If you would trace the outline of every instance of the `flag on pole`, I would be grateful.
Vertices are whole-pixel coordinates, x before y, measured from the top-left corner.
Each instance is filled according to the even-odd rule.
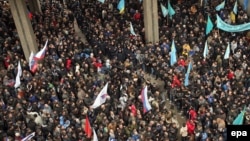
[[[168,13],[168,9],[161,3],[161,10],[164,18],[165,17],[166,17]]]
[[[143,112],[145,113],[151,110],[152,108],[150,104],[148,98],[148,94],[147,96],[148,92],[147,86],[146,86],[142,89],[141,94],[141,98],[143,105]]]
[[[99,2],[104,3],[105,3],[105,0],[98,0]]]
[[[18,65],[18,72],[21,77],[22,75],[22,70],[21,65],[19,60]]]
[[[16,88],[20,86],[21,85],[21,81],[20,78],[21,74],[20,73],[22,72],[18,71],[18,73],[17,73],[14,87]]]
[[[248,6],[248,0],[244,0],[243,4],[244,8],[244,10],[247,10]]]
[[[41,50],[34,56],[34,60],[37,60],[35,61],[43,59],[45,56],[47,46],[48,42],[48,38],[47,40],[42,50]]]
[[[230,44],[229,42],[225,52],[224,57],[224,59],[229,59],[230,53]]]
[[[133,26],[131,22],[130,23],[130,33],[135,36],[137,35],[135,34]]]
[[[225,5],[225,0],[223,2],[216,6],[216,11],[221,11],[219,10],[224,9]]]
[[[22,141],[30,141],[30,139],[31,139],[35,136],[35,132],[34,132],[30,134],[21,140]]]
[[[172,17],[175,13],[175,11],[172,7],[170,3],[170,0],[168,0],[168,13],[170,17],[171,20],[172,18]]]
[[[172,42],[170,56],[170,65],[173,66],[177,61],[176,50],[174,40]]]
[[[125,10],[125,0],[120,0],[118,4],[117,9],[118,9],[120,14],[123,14]]]
[[[209,53],[208,46],[208,44],[206,40],[204,49],[203,53],[203,57],[206,58]]]
[[[237,13],[238,9],[237,11],[238,7],[237,0],[236,0],[234,6],[233,11],[236,15]]]
[[[94,129],[93,130],[93,141],[98,141],[98,138],[96,133]]]
[[[85,127],[85,133],[87,137],[87,138],[91,138],[92,134],[91,126],[87,115],[86,114]]]
[[[105,103],[106,100],[108,95],[107,93],[108,87],[108,83],[106,83],[106,85],[104,87],[97,96],[93,104],[94,105],[89,106],[94,109],[98,107],[104,103]]]
[[[184,86],[188,86],[189,84],[189,75],[191,71],[192,67],[192,65],[190,61],[188,67],[186,74],[185,75]]]
[[[34,54],[32,51],[29,58],[29,67],[31,72],[34,73],[35,73],[38,65],[36,61],[34,59]]]
[[[242,125],[244,121],[245,111],[246,113],[246,108],[245,106],[243,112],[242,110],[240,114],[238,114],[238,115],[234,121],[233,120],[233,125]]]
[[[208,16],[207,20],[206,29],[206,35],[208,35],[212,30],[214,25],[213,24],[209,16]]]

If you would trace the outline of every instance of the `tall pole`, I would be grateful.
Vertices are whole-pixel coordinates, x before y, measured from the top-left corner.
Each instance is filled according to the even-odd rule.
[[[35,37],[35,36],[31,23],[30,19],[28,17],[27,7],[25,1],[23,0],[9,0],[11,10],[13,17],[17,30],[20,40],[25,57],[28,62],[31,51],[32,52],[36,53],[38,49],[37,43]]]

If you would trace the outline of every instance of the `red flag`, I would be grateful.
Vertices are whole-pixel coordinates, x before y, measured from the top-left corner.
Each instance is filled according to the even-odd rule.
[[[31,12],[29,10],[28,12],[28,16],[31,21],[33,17],[33,16]]]
[[[89,116],[86,116],[85,127],[85,131],[87,138],[91,138],[92,134],[92,132],[90,124],[88,117]]]

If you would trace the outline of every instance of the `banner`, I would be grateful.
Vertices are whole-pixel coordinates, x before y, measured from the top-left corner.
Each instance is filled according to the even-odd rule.
[[[218,28],[224,31],[229,32],[240,32],[248,30],[250,30],[250,23],[247,23],[239,25],[231,25],[226,23],[217,15],[216,14],[217,18],[217,28]]]

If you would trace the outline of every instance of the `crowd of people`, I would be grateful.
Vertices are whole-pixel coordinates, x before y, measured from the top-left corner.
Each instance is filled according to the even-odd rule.
[[[106,0],[104,4],[96,0],[75,0],[67,1],[57,0],[49,1],[41,0],[41,12],[32,13],[31,21],[39,48],[41,50],[48,38],[48,46],[45,56],[34,73],[30,71],[29,62],[25,59],[8,2],[0,2],[0,47],[1,59],[0,88],[1,92],[0,99],[0,139],[19,141],[35,131],[35,136],[30,140],[43,141],[85,141],[93,139],[87,137],[84,129],[87,116],[100,141],[174,141],[178,140],[187,141],[227,141],[226,125],[231,124],[245,106],[247,110],[244,124],[250,124],[250,102],[250,75],[249,70],[250,34],[246,32],[230,33],[219,30],[215,27],[209,35],[205,36],[206,18],[208,14],[215,23],[216,13],[226,22],[234,25],[250,22],[246,13],[240,5],[235,19],[230,16],[235,0],[227,0],[225,8],[217,12],[211,0],[202,5],[197,0],[185,1],[174,1],[172,5],[177,13],[171,18],[163,17],[159,7],[159,27],[160,39],[158,43],[145,42],[145,32],[143,18],[143,6],[140,0],[127,0],[124,14],[119,14],[117,8],[118,0]],[[109,83],[108,92],[109,97],[105,103],[96,109],[90,107],[99,93],[106,83]],[[148,86],[148,95],[152,110],[144,114],[140,93],[144,86]],[[176,120],[175,112],[165,105],[167,101],[174,104],[186,119],[186,122],[180,125]],[[178,61],[174,66],[170,66],[171,41],[175,42]],[[21,86],[15,90],[14,85],[17,72],[18,60],[22,67]],[[88,43],[84,43],[75,33],[74,20],[86,36]],[[145,75],[149,75],[159,81],[164,81],[164,90],[160,89],[156,84],[145,78]],[[193,66],[190,74],[188,86],[184,86],[184,80],[189,61]],[[222,59],[229,41],[231,45],[230,59]],[[208,43],[209,53],[206,58],[202,57],[206,39]],[[130,21],[133,25],[136,35],[130,34]],[[159,4],[166,4],[168,2],[159,0]]]

